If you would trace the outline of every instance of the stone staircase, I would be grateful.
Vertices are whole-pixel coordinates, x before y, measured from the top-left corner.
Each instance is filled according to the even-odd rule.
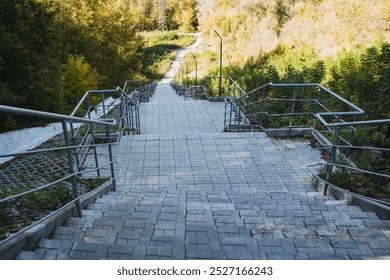
[[[315,200],[307,199],[299,192],[289,194],[276,192],[272,193],[264,192],[250,194],[251,200],[236,191],[226,193],[226,198],[222,199],[216,194],[209,195],[208,202],[203,202],[202,209],[194,206],[200,202],[183,202],[183,207],[176,207],[178,199],[169,199],[175,197],[174,192],[151,190],[141,197],[134,195],[130,200],[126,191],[112,192],[99,199],[84,212],[85,217],[81,218],[70,217],[65,226],[57,226],[50,239],[41,240],[34,252],[21,252],[17,259],[174,259],[368,259],[387,258],[389,251],[389,222],[380,220],[372,213],[363,212],[357,206],[348,206],[345,202],[324,198],[316,192],[306,194]],[[206,207],[215,207],[220,210],[206,211]],[[187,197],[192,195],[195,199],[196,192],[187,192]],[[283,212],[277,208],[289,209]],[[206,195],[201,192],[200,196]]]
[[[70,217],[64,225],[56,227],[50,239],[42,239],[34,251],[22,251],[16,259],[252,259],[388,259],[390,255],[390,221],[380,220],[375,213],[364,212],[358,207],[349,205],[330,196],[324,196],[314,190],[311,183],[312,174],[306,166],[321,161],[320,155],[312,152],[306,142],[299,140],[275,140],[260,132],[232,133],[222,133],[224,105],[216,102],[186,100],[176,95],[168,84],[160,84],[150,102],[140,106],[142,135],[123,136],[120,143],[113,151],[120,159],[117,167],[120,171],[117,190],[102,196],[83,210],[83,218]]]

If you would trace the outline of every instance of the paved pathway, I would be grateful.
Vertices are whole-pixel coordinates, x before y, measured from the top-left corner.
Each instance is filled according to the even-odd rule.
[[[41,241],[35,252],[22,252],[18,259],[379,259],[388,259],[390,255],[390,222],[381,220],[373,213],[364,212],[359,208],[320,194],[310,184],[311,176],[305,165],[317,162],[305,142],[272,139],[261,133],[222,133],[224,104],[205,101],[190,101],[176,95],[168,84],[160,84],[150,103],[141,104],[142,135],[126,136],[115,149],[116,155],[120,157],[119,167],[121,172],[117,190],[98,199],[84,211],[85,218],[70,218],[65,226],[56,228],[51,239]]]

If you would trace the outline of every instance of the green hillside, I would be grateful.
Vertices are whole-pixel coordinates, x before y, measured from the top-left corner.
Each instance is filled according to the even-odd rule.
[[[261,52],[271,52],[280,45],[296,50],[312,49],[322,60],[329,55],[334,56],[343,49],[358,51],[367,46],[371,46],[378,41],[390,42],[390,3],[386,0],[300,0],[265,0],[261,1],[255,0],[198,0],[198,11],[199,27],[211,40],[214,36],[214,44],[218,40],[211,31],[212,27],[216,28],[224,39],[225,51],[224,59],[228,62],[243,64],[249,58],[257,55]]]
[[[0,104],[68,114],[84,92],[89,89],[115,87],[128,79],[141,79],[145,81],[161,77],[173,57],[175,47],[191,44],[190,38],[179,43],[152,39],[144,34],[157,34],[155,38],[164,38],[164,32],[170,36],[198,30],[205,39],[197,56],[199,77],[218,73],[219,59],[219,38],[210,30],[214,27],[223,38],[223,58],[224,74],[230,74],[240,81],[244,88],[250,89],[270,80],[309,81],[321,82],[357,102],[362,101],[362,87],[364,95],[370,88],[370,96],[383,105],[383,97],[388,95],[388,55],[390,4],[388,0],[304,0],[166,0],[161,7],[156,0],[79,0],[0,0]],[[9,130],[31,125],[26,120],[22,122],[10,117],[0,116],[0,131]],[[195,71],[194,59],[191,53],[188,58],[190,71]],[[383,117],[389,114],[380,110],[371,116]],[[359,88],[349,89],[349,85],[362,84]],[[355,78],[359,83],[351,82]]]

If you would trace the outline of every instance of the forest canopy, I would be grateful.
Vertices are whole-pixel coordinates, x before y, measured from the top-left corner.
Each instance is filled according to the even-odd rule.
[[[390,32],[389,28],[390,16],[390,2],[386,0],[263,0],[198,0],[198,10],[199,28],[217,42],[217,38],[212,33],[211,28],[216,28],[223,37],[225,53],[224,60],[229,63],[243,64],[251,57],[256,56],[261,52],[271,52],[280,45],[297,50],[302,50],[308,47],[312,48],[318,56],[322,59],[329,55],[334,56],[343,49],[357,51],[378,41],[390,42]]]
[[[114,88],[129,79],[140,79],[146,82],[156,76],[145,63],[152,64],[156,61],[144,60],[150,49],[145,46],[145,41],[140,32],[158,29],[159,10],[156,1],[145,0],[0,0],[0,104],[68,114],[79,100],[86,90],[100,88]],[[184,31],[195,31],[197,24],[195,13],[195,1],[189,0],[182,1],[174,0],[167,0],[164,15],[165,22],[164,29],[172,29]],[[31,124],[18,121],[13,117],[0,115],[0,131],[16,129]]]
[[[128,79],[141,79],[145,81],[158,78],[166,67],[159,64],[172,59],[175,45],[159,42],[149,38],[149,33],[175,30],[179,32],[201,32],[205,40],[197,57],[200,76],[217,73],[219,38],[211,31],[214,27],[223,38],[223,73],[235,76],[247,90],[271,80],[280,80],[320,82],[354,102],[362,102],[364,94],[369,94],[372,99],[382,108],[386,105],[389,88],[388,52],[390,11],[390,2],[386,0],[164,0],[0,0],[0,104],[64,113],[69,113],[82,94],[88,89],[116,87]],[[19,128],[20,124],[10,117],[0,116],[0,130]],[[371,113],[372,118],[389,116],[386,107]],[[149,42],[158,42],[154,46]]]

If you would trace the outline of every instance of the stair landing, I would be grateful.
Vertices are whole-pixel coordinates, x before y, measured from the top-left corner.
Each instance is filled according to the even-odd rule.
[[[390,255],[390,221],[380,220],[374,213],[364,212],[358,207],[349,205],[330,196],[324,196],[314,190],[311,184],[312,175],[306,166],[321,161],[320,156],[311,152],[307,142],[292,140],[276,140],[259,132],[237,133],[223,133],[224,103],[186,100],[176,95],[169,85],[160,83],[150,103],[141,104],[141,134],[122,137],[121,143],[113,149],[119,159],[118,167],[120,172],[117,190],[98,199],[85,210],[83,218],[69,218],[65,225],[56,228],[51,238],[42,240],[35,252],[22,252],[17,259],[388,259]]]

